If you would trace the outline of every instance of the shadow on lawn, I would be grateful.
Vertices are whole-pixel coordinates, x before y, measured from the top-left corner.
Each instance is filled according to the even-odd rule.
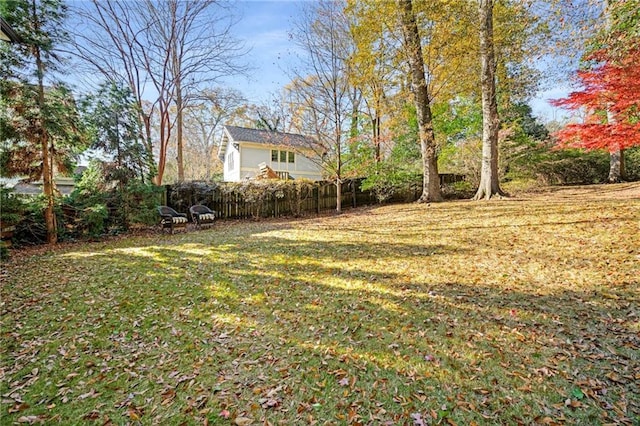
[[[291,240],[270,236],[260,227],[261,235],[243,232],[244,239],[224,238],[211,244],[211,234],[190,235],[188,244],[181,238],[143,247],[124,246],[102,253],[85,251],[82,269],[88,275],[73,283],[59,284],[64,291],[87,292],[85,283],[100,277],[90,271],[109,270],[116,282],[99,283],[104,305],[88,311],[83,321],[120,327],[108,337],[123,339],[117,359],[126,356],[125,347],[144,347],[126,338],[157,343],[157,357],[179,353],[181,365],[168,365],[169,372],[191,373],[198,360],[210,358],[197,378],[210,389],[216,404],[244,413],[270,389],[280,389],[278,408],[258,407],[253,415],[303,421],[303,416],[342,413],[357,405],[363,418],[378,415],[397,424],[411,422],[411,414],[444,411],[453,419],[502,422],[501,412],[508,406],[520,413],[519,421],[530,424],[540,412],[571,415],[572,411],[563,404],[573,387],[590,383],[609,392],[597,395],[586,407],[597,417],[610,406],[625,402],[629,415],[640,415],[637,384],[639,339],[633,325],[637,320],[637,282],[618,292],[562,290],[552,294],[532,294],[521,289],[499,291],[491,287],[460,282],[415,282],[402,271],[358,267],[348,262],[352,256],[370,260],[424,262],[428,268],[428,258],[466,253],[467,248],[436,245],[334,241]],[[171,329],[171,339],[149,332],[141,335],[133,324],[140,321],[156,323],[156,332]],[[44,310],[58,309],[54,303],[42,305]],[[81,308],[66,305],[68,314]],[[289,399],[300,402],[296,408],[288,405]],[[125,297],[119,286],[132,290]],[[130,382],[132,390],[143,379]],[[462,394],[466,405],[456,405]],[[173,248],[170,241],[181,241],[181,245]],[[269,230],[286,230],[280,225]],[[517,390],[527,384],[529,391]]]
[[[189,254],[189,250],[153,247],[149,249],[168,269],[161,273],[153,266],[149,271],[157,276],[159,285],[164,277],[191,285],[191,291],[199,290],[204,293],[192,303],[206,310],[212,300],[223,303],[229,313],[239,310],[269,329],[279,330],[277,338],[294,338],[299,341],[319,340],[330,347],[333,337],[344,334],[345,328],[352,331],[351,341],[366,352],[381,351],[376,337],[381,327],[386,329],[382,341],[391,343],[408,324],[415,332],[428,329],[441,322],[448,330],[438,328],[439,338],[467,339],[471,333],[500,332],[513,328],[534,334],[543,348],[554,352],[568,350],[581,360],[587,353],[596,354],[599,359],[587,361],[600,364],[628,359],[627,352],[638,349],[640,345],[633,326],[639,300],[632,296],[638,287],[638,282],[616,292],[595,289],[587,291],[564,290],[551,294],[538,294],[517,290],[498,291],[494,288],[461,283],[411,283],[402,273],[387,271],[383,272],[352,267],[325,266],[328,261],[342,255],[344,260],[352,256],[363,256],[370,259],[411,259],[465,252],[459,248],[402,244],[373,244],[285,240],[280,238],[263,237],[240,247],[204,247],[194,244],[195,251],[202,250],[204,255]],[[129,267],[138,270],[131,255],[118,260],[116,255],[114,261],[123,272]],[[321,323],[326,336],[308,331],[310,326],[317,330]],[[605,347],[619,347],[621,351],[611,351]],[[273,311],[279,311],[278,319],[273,316]],[[579,350],[587,345],[590,351]]]

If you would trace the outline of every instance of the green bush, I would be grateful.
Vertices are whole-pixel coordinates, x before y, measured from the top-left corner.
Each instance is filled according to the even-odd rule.
[[[0,241],[0,260],[2,260],[3,261],[8,259],[9,257],[9,250],[5,241]]]
[[[448,199],[468,199],[473,197],[477,188],[477,185],[474,185],[470,182],[465,180],[448,184],[442,185],[442,192],[443,198]]]
[[[105,233],[105,224],[109,216],[109,212],[105,204],[94,204],[83,209],[80,213],[79,218],[82,224],[82,228],[84,228],[90,237],[97,237]]]
[[[400,166],[391,162],[388,162],[379,164],[374,173],[363,180],[361,188],[364,191],[371,191],[380,203],[388,201],[408,193],[413,193],[416,184],[422,185],[422,176],[413,168]]]
[[[632,148],[625,151],[625,179],[629,181],[640,181],[640,146],[638,147]]]
[[[530,165],[531,171],[537,180],[541,183],[547,185],[584,184],[602,183],[607,181],[609,170],[609,154],[601,151],[587,151],[572,149],[565,150],[550,150],[539,157],[538,161]]]
[[[96,237],[103,234],[126,232],[131,226],[136,224],[149,225],[157,220],[154,206],[159,205],[163,188],[150,184],[145,184],[138,180],[129,180],[126,184],[106,179],[108,174],[101,162],[92,162],[79,180],[73,192],[66,201],[67,211],[71,212],[68,222],[73,223],[72,230],[73,235],[80,237],[85,236]]]
[[[17,224],[24,216],[26,209],[26,204],[21,196],[14,193],[13,189],[7,188],[3,185],[0,185],[0,222],[4,225],[12,226]]]
[[[47,241],[47,230],[43,214],[46,204],[44,197],[41,195],[29,197],[29,202],[25,204],[24,215],[21,220],[16,226],[13,237],[13,241],[17,246],[41,244]],[[60,226],[64,224],[59,206],[56,203],[56,219],[60,231]],[[65,230],[63,225],[62,230]]]
[[[138,224],[141,225],[150,225],[155,224],[158,220],[157,213],[155,207],[161,203],[162,195],[164,192],[164,187],[159,187],[155,185],[143,183],[137,180],[132,180],[124,187],[124,208],[126,219],[127,228],[132,225]]]

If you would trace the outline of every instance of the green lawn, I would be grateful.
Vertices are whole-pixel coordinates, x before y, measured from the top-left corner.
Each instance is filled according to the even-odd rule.
[[[438,424],[640,424],[640,184],[551,189],[500,201],[393,205],[347,211],[344,215],[284,221],[218,223],[213,229],[168,235],[153,234],[95,243],[62,245],[51,251],[18,252],[2,267],[1,424],[27,423],[94,424],[337,424],[405,425]]]

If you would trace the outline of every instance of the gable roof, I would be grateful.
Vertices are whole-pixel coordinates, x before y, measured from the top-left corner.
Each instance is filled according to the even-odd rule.
[[[3,40],[9,42],[17,43],[21,41],[20,37],[18,35],[4,19],[0,16],[0,40]]]
[[[227,131],[234,141],[239,142],[249,142],[273,145],[283,145],[301,147],[307,147],[315,142],[312,138],[299,134],[288,133],[273,131],[232,126],[225,126]]]
[[[284,146],[298,148],[308,148],[316,144],[315,139],[299,134],[281,132],[266,130],[249,128],[234,126],[224,126],[224,130],[222,142],[219,151],[219,157],[223,158],[225,154],[226,148],[228,142],[246,142],[269,145],[280,146]]]

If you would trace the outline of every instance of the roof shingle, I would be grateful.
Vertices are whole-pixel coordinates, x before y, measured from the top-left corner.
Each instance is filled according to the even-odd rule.
[[[306,136],[298,134],[278,132],[273,131],[232,126],[225,126],[227,131],[234,141],[239,142],[249,142],[273,145],[283,145],[297,147],[309,147],[315,144],[315,140]]]

